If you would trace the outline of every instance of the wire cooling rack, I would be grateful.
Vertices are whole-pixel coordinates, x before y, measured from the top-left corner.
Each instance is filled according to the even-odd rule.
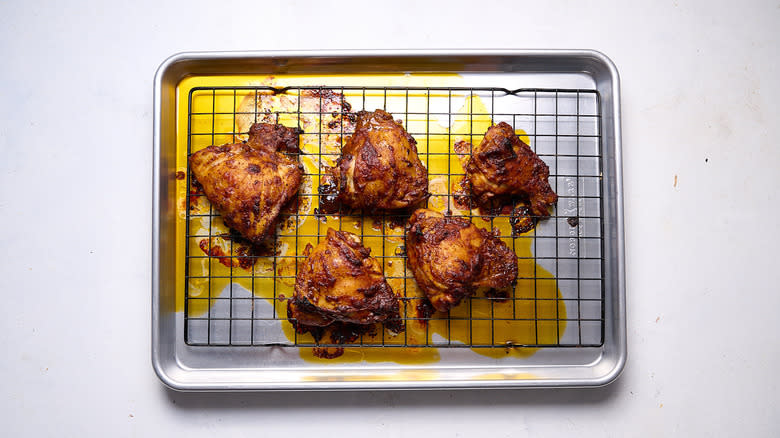
[[[209,145],[241,141],[253,121],[277,122],[302,129],[300,160],[307,162],[304,183],[295,200],[284,211],[270,251],[257,253],[243,246],[226,229],[193,180],[187,175],[185,270],[185,342],[190,345],[311,347],[319,344],[310,336],[284,335],[284,324],[289,326],[284,301],[291,296],[298,264],[304,260],[303,246],[321,241],[329,227],[355,232],[382,263],[387,280],[402,300],[401,319],[424,328],[425,336],[413,337],[404,332],[392,337],[381,326],[373,336],[361,335],[353,344],[365,347],[419,347],[490,348],[510,346],[537,347],[575,347],[602,346],[604,339],[604,289],[602,167],[599,94],[593,89],[518,89],[459,87],[257,87],[200,87],[191,90],[188,101],[187,155]],[[534,269],[521,269],[518,284],[507,299],[477,295],[446,314],[433,314],[427,324],[419,324],[423,317],[416,310],[423,299],[416,292],[414,276],[407,270],[403,244],[403,225],[408,214],[367,215],[349,210],[326,216],[319,209],[318,183],[353,130],[356,111],[379,108],[392,113],[418,142],[418,151],[432,182],[428,207],[467,218],[482,228],[493,229],[518,255],[518,264]],[[540,221],[533,232],[512,236],[506,214],[486,214],[477,210],[453,211],[456,182],[464,175],[452,146],[459,138],[478,145],[487,126],[503,121],[526,133],[529,145],[550,168],[550,183],[560,198],[550,218]],[[553,296],[537,293],[546,284],[558,290]],[[523,335],[506,335],[517,326]],[[438,337],[429,335],[438,326]]]

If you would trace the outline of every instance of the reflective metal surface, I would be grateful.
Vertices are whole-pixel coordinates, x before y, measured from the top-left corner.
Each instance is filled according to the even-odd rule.
[[[603,54],[591,51],[536,51],[447,51],[332,52],[244,52],[188,53],[172,56],[161,65],[155,78],[154,103],[154,164],[152,324],[152,363],[164,384],[180,390],[232,390],[458,388],[567,386],[595,386],[609,383],[619,375],[626,360],[622,195],[620,145],[619,82],[616,68]],[[546,348],[527,358],[494,359],[475,355],[468,350],[442,351],[440,361],[431,364],[405,365],[394,363],[305,363],[285,349],[274,347],[193,346],[185,344],[183,312],[175,312],[175,232],[176,198],[174,190],[176,143],[176,86],[185,76],[216,74],[282,75],[287,74],[360,74],[397,72],[458,73],[470,85],[508,88],[590,89],[598,92],[601,171],[601,220],[603,244],[603,344],[599,347],[567,348]]]

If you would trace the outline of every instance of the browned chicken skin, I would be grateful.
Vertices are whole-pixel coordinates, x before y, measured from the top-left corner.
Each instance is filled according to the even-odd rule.
[[[413,273],[419,287],[424,291],[436,310],[444,312],[459,304],[463,298],[473,295],[478,287],[486,287],[500,289],[508,287],[514,283],[518,272],[516,256],[502,241],[484,229],[478,228],[465,219],[449,216],[427,209],[417,209],[411,217],[406,235],[406,247],[409,267]]]
[[[356,234],[329,228],[325,239],[312,249],[310,245],[306,247],[310,254],[299,268],[296,280],[294,297],[288,302],[288,316],[298,323],[310,326],[326,326],[335,321],[363,324],[371,324],[399,317],[399,303],[397,297],[385,279],[379,262],[370,255],[370,249],[365,248]]]
[[[341,202],[354,208],[370,210],[388,210],[401,209],[417,204],[428,196],[427,170],[422,164],[417,153],[416,141],[408,134],[400,123],[393,120],[392,115],[382,110],[372,112],[360,111],[358,115],[355,132],[347,141],[332,173],[339,193],[338,198]]]
[[[291,152],[299,152],[299,136],[304,132],[298,128],[290,128],[280,124],[259,123],[255,123],[250,126],[248,144],[257,149],[264,149],[273,152],[284,150]]]
[[[482,142],[474,148],[464,167],[471,191],[481,206],[488,206],[507,197],[520,196],[528,198],[532,215],[545,218],[550,215],[549,208],[555,204],[558,198],[549,183],[549,168],[526,144],[521,141],[509,124],[501,122],[488,129]],[[454,147],[458,153],[467,152],[471,147],[470,143],[460,142]]]
[[[251,126],[247,143],[239,143],[220,146],[210,146],[191,155],[189,159],[192,172],[202,187],[207,198],[219,212],[225,224],[253,243],[260,244],[267,238],[274,228],[282,206],[295,196],[299,188],[303,173],[302,165],[282,153],[279,149],[297,150],[299,130],[282,126],[258,123]]]

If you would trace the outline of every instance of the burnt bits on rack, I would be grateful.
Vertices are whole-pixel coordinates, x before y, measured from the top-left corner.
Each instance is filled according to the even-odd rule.
[[[301,153],[294,153],[306,168],[304,181],[292,207],[283,213],[270,252],[242,252],[235,240],[223,237],[229,232],[188,173],[185,218],[185,342],[194,346],[225,346],[341,347],[341,344],[323,344],[296,332],[286,317],[286,299],[292,296],[298,263],[304,259],[303,248],[309,243],[316,245],[330,227],[354,232],[382,263],[386,278],[401,299],[401,318],[408,329],[394,336],[380,325],[349,340],[356,346],[434,348],[577,347],[602,346],[604,338],[604,258],[599,97],[595,90],[446,87],[202,87],[191,90],[188,101],[187,154],[210,145],[241,141],[253,121],[276,122],[301,129]],[[354,127],[354,113],[378,108],[393,114],[417,141],[419,155],[430,175],[428,208],[463,217],[498,234],[518,255],[519,275],[516,287],[507,295],[481,292],[446,314],[431,312],[405,265],[404,226],[407,215],[386,213],[372,216],[330,205],[325,175]],[[534,230],[527,212],[481,212],[459,188],[464,173],[453,147],[459,139],[478,144],[489,125],[508,122],[550,168],[550,183],[560,198],[550,218],[539,220]]]

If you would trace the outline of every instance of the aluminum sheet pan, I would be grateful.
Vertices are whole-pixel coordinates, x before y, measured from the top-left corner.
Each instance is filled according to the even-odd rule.
[[[165,60],[156,73],[154,91],[154,152],[152,329],[152,364],[163,383],[177,390],[300,390],[600,386],[612,382],[621,372],[626,360],[625,295],[619,92],[618,70],[602,53],[586,50],[492,50],[476,51],[433,51],[245,52],[182,53]],[[271,79],[284,86],[326,85],[331,88],[364,86],[362,100],[366,109],[383,105],[395,115],[391,102],[366,102],[365,88],[408,87],[422,92],[430,107],[432,89],[447,88],[451,107],[453,89],[459,90],[456,106],[481,93],[495,122],[511,113],[517,128],[529,134],[528,142],[551,167],[551,182],[561,196],[554,217],[539,225],[533,235],[551,243],[549,255],[534,237],[533,252],[539,267],[553,273],[559,293],[552,326],[542,316],[538,300],[533,303],[536,342],[518,342],[535,348],[509,348],[505,357],[474,348],[443,337],[426,338],[429,345],[413,351],[436,351],[417,359],[404,359],[405,349],[372,345],[354,349],[351,360],[314,360],[301,352],[308,349],[302,341],[262,342],[269,332],[254,330],[264,319],[255,316],[256,296],[237,282],[210,303],[205,317],[186,313],[181,305],[187,301],[183,248],[188,237],[181,230],[182,204],[182,147],[194,139],[193,96],[212,93],[211,140],[221,144],[217,136],[217,90],[233,90],[233,126],[239,90],[267,88]],[[508,90],[518,108],[499,111],[502,93],[495,90]],[[541,327],[555,327],[554,342],[539,342]],[[236,323],[241,303],[252,302],[249,318]],[[252,322],[251,343],[239,330]],[[425,140],[418,138],[424,148],[431,144],[429,130]],[[567,223],[567,216],[590,218]],[[392,354],[376,355],[377,350],[393,350]],[[427,108],[429,119],[437,111]]]

